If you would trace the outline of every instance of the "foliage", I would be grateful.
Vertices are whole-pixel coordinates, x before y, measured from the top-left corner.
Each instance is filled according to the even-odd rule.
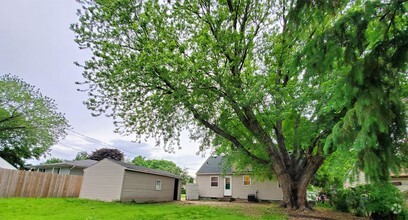
[[[187,169],[183,169],[176,165],[174,162],[166,160],[146,159],[147,158],[140,156],[136,156],[132,161],[133,164],[139,166],[148,167],[146,168],[156,169],[169,172],[178,175],[182,177],[182,184],[185,185],[186,183],[190,183],[194,182],[192,177],[188,175],[188,173]]]
[[[343,152],[335,151],[332,155],[328,156],[314,177],[311,182],[312,185],[323,188],[324,191],[330,193],[333,189],[342,188],[345,181],[350,177],[354,176],[352,171],[355,171],[354,166],[356,162],[356,157],[353,151],[349,152]]]
[[[67,220],[74,219],[84,219],[91,220],[95,219],[102,220],[109,220],[113,219],[117,220],[140,219],[164,219],[168,220],[211,219],[233,220],[238,219],[287,219],[288,217],[285,213],[278,209],[276,205],[268,205],[252,207],[250,211],[237,204],[230,204],[230,206],[213,206],[206,204],[200,205],[181,203],[131,204],[133,203],[119,203],[95,201],[75,198],[0,198],[0,205],[3,209],[0,213],[0,219],[28,219],[32,220],[55,219],[63,219]]]
[[[357,168],[365,171],[371,180],[387,180],[390,169],[396,172],[406,156],[402,151],[406,148],[406,112],[402,99],[406,93],[406,82],[408,43],[407,3],[403,1],[312,1],[294,0],[282,1],[268,0],[246,1],[231,0],[223,1],[138,1],[132,0],[98,1],[84,0],[78,23],[72,25],[79,46],[92,51],[93,57],[83,64],[84,90],[90,95],[86,105],[96,115],[107,115],[113,118],[117,132],[124,134],[136,134],[137,139],[152,137],[168,151],[174,151],[174,145],[178,144],[181,131],[187,129],[193,139],[201,141],[201,150],[212,146],[243,168],[250,166],[255,174],[269,177],[274,175],[281,181],[285,204],[293,208],[304,208],[307,185],[327,156],[336,151],[355,151]]]
[[[15,76],[9,75],[4,75],[0,77],[0,156],[12,164],[21,168],[24,164],[25,159],[35,158],[37,159],[48,151],[50,147],[56,143],[66,135],[65,130],[68,126],[67,121],[62,114],[57,111],[57,107],[53,100],[43,95],[37,89]]]
[[[64,162],[64,160],[59,158],[53,157],[48,159],[43,163],[46,164],[60,163]]]
[[[389,183],[376,183],[374,184],[364,185],[337,191],[335,195],[331,199],[336,209],[340,211],[346,211],[361,216],[370,216],[376,219],[395,219],[397,218],[404,219],[404,216],[407,212],[404,202],[404,199],[401,192],[394,186]]]
[[[100,149],[96,149],[95,151],[91,152],[88,158],[89,159],[98,161],[102,160],[106,158],[118,161],[123,161],[124,159],[124,153],[117,149],[102,148]]]
[[[85,151],[81,151],[80,153],[79,151],[74,159],[75,160],[84,160],[88,159],[89,156],[87,152]]]

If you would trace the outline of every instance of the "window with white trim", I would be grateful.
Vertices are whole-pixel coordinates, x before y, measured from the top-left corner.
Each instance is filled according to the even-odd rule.
[[[249,175],[244,175],[243,178],[243,185],[246,186],[251,186],[251,176]]]
[[[161,190],[162,186],[162,180],[156,180],[155,190]]]
[[[211,181],[211,185],[209,186],[214,187],[218,187],[218,183],[219,179],[217,176],[212,176],[214,177],[210,177]]]

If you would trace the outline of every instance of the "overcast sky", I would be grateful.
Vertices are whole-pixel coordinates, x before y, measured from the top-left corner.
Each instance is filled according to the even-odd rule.
[[[75,61],[82,62],[90,57],[89,52],[79,49],[74,40],[74,34],[69,28],[70,24],[77,21],[76,11],[81,5],[74,0],[3,0],[0,9],[0,76],[8,73],[18,76],[40,90],[42,94],[54,99],[60,112],[64,113],[75,133],[69,131],[68,136],[57,145],[53,146],[50,151],[51,157],[57,157],[65,159],[73,159],[79,151],[92,151],[96,149],[109,146],[97,143],[95,139],[116,147],[124,152],[128,159],[133,159],[136,155],[141,155],[149,159],[166,159],[174,162],[181,167],[189,169],[190,174],[194,174],[206,159],[201,154],[197,156],[198,144],[191,141],[186,136],[182,139],[181,150],[177,150],[175,154],[166,153],[162,148],[154,146],[154,142],[131,143],[132,137],[124,137],[114,133],[112,119],[104,117],[92,117],[91,112],[81,103],[88,98],[86,94],[77,91],[76,81],[82,81],[82,69],[74,65]],[[45,160],[43,157],[40,161],[30,160],[33,165]],[[206,157],[210,156],[207,151]]]

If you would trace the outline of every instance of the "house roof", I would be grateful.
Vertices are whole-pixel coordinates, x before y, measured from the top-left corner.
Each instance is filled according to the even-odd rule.
[[[105,159],[108,160],[109,160],[124,167],[125,169],[126,170],[139,172],[144,173],[152,174],[162,176],[170,177],[178,179],[180,179],[182,178],[178,175],[172,174],[172,173],[160,170],[147,168],[146,167],[138,166],[135,165],[122,162],[109,159]]]
[[[60,163],[44,164],[31,166],[28,168],[40,168],[45,167],[43,168],[50,167],[71,167],[86,168],[98,162],[99,161],[93,160],[77,160],[75,161],[67,161]]]
[[[224,157],[225,156],[210,156],[200,168],[197,172],[196,174],[198,175],[207,174],[232,174],[233,172],[234,171],[230,168],[232,167],[224,167],[223,163]]]
[[[16,167],[13,166],[5,160],[4,159],[0,157],[0,168],[8,169],[17,170]]]

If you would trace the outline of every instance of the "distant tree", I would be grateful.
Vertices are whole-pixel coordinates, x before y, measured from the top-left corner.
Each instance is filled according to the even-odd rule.
[[[169,172],[182,177],[182,184],[185,184],[194,181],[192,177],[188,175],[187,169],[183,169],[176,165],[174,162],[166,160],[146,159],[147,158],[140,156],[136,156],[131,162],[135,165],[142,166],[153,169],[156,169]]]
[[[46,164],[61,163],[65,161],[65,160],[59,158],[53,157],[48,159],[43,163]]]
[[[96,160],[99,161],[103,159],[107,158],[118,161],[123,161],[124,159],[124,154],[120,151],[117,149],[102,148],[94,151],[89,155],[88,159]]]
[[[81,151],[80,153],[79,151],[74,159],[75,160],[84,160],[88,159],[89,155],[86,151]]]
[[[24,159],[36,158],[37,159],[48,151],[50,147],[56,143],[66,135],[65,129],[69,127],[67,121],[62,114],[57,111],[57,107],[53,100],[41,94],[40,91],[17,77],[7,74],[0,77],[0,156],[12,164],[20,168],[24,166]]]

